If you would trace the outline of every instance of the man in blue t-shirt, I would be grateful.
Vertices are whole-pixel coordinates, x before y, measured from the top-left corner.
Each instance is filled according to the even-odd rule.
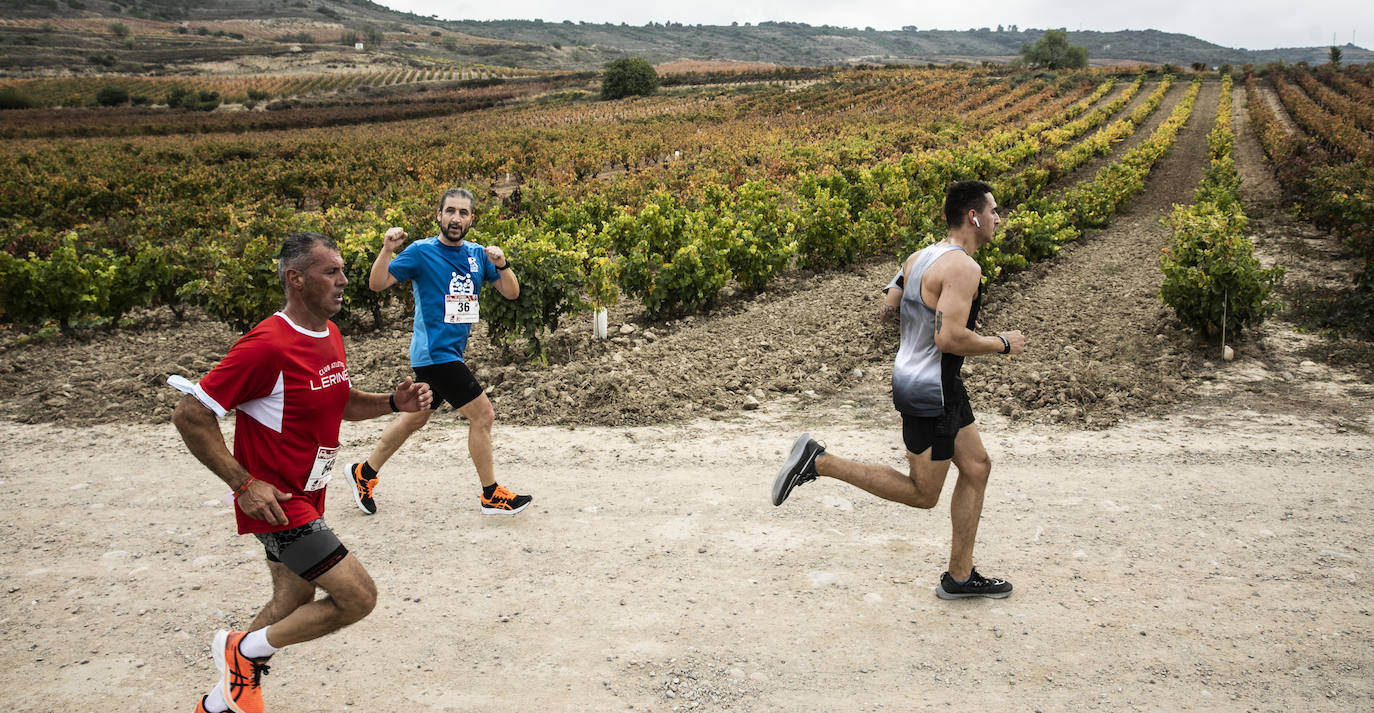
[[[377,512],[373,492],[378,482],[378,471],[412,434],[426,425],[431,415],[447,400],[469,421],[468,447],[482,486],[480,505],[482,514],[513,515],[526,508],[533,498],[517,494],[497,484],[492,456],[491,429],[495,416],[493,406],[463,359],[471,328],[479,319],[479,293],[484,283],[490,283],[506,299],[515,300],[519,294],[519,281],[500,247],[464,242],[464,237],[475,221],[475,197],[465,189],[450,189],[440,197],[438,211],[439,235],[414,242],[392,259],[409,235],[400,227],[389,228],[384,237],[384,244],[369,273],[369,288],[380,292],[402,281],[411,280],[415,310],[410,356],[416,382],[428,383],[433,396],[431,408],[403,414],[388,425],[366,461],[351,465],[349,479],[359,508],[369,515]]]

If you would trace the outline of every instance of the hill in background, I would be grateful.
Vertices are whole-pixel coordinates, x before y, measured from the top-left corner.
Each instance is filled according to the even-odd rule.
[[[10,75],[85,73],[229,73],[245,71],[290,71],[294,66],[319,70],[336,66],[455,63],[551,70],[594,70],[613,58],[635,55],[657,64],[679,60],[722,60],[797,66],[868,63],[1003,62],[1016,58],[1022,45],[1040,38],[1044,30],[1002,25],[961,31],[920,29],[916,25],[893,31],[774,22],[738,25],[692,25],[670,22],[639,26],[532,20],[448,21],[399,12],[365,0],[0,0],[0,72]],[[1200,62],[1208,65],[1306,61],[1326,62],[1328,47],[1250,51],[1219,46],[1187,35],[1150,30],[1068,32],[1070,42],[1086,47],[1093,64],[1170,63],[1185,66]],[[1374,52],[1349,45],[1343,48],[1344,62],[1359,63],[1374,60]]]

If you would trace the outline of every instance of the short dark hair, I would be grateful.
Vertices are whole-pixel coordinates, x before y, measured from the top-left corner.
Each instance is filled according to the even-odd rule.
[[[338,247],[333,239],[320,233],[310,232],[298,232],[290,235],[283,241],[278,257],[278,275],[284,291],[287,289],[286,274],[288,269],[303,270],[310,253],[316,245],[321,245],[338,253]]]
[[[987,203],[987,195],[993,192],[992,187],[985,182],[973,180],[952,183],[946,190],[944,211],[947,223],[950,228],[960,227],[964,224],[966,215],[969,210],[981,210]]]
[[[475,196],[468,190],[461,188],[451,188],[443,193],[438,200],[436,211],[442,212],[445,202],[451,197],[464,198],[468,200],[471,206],[475,211],[476,205]]]

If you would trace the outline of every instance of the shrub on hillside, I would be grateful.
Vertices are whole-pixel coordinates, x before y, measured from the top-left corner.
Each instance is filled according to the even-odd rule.
[[[220,96],[218,92],[202,90],[198,92],[192,91],[185,94],[181,99],[180,106],[185,109],[197,111],[210,111],[218,107],[221,102]]]
[[[116,86],[106,86],[97,91],[96,100],[99,105],[109,107],[126,105],[130,100],[130,95],[127,89]]]
[[[0,110],[17,109],[24,109],[33,107],[33,101],[25,94],[16,88],[7,87],[5,88],[0,88]]]

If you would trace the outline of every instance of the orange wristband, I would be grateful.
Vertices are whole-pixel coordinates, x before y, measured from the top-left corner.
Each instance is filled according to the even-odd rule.
[[[239,496],[246,493],[248,486],[256,479],[250,475],[243,485],[233,491],[233,496],[236,501]]]

